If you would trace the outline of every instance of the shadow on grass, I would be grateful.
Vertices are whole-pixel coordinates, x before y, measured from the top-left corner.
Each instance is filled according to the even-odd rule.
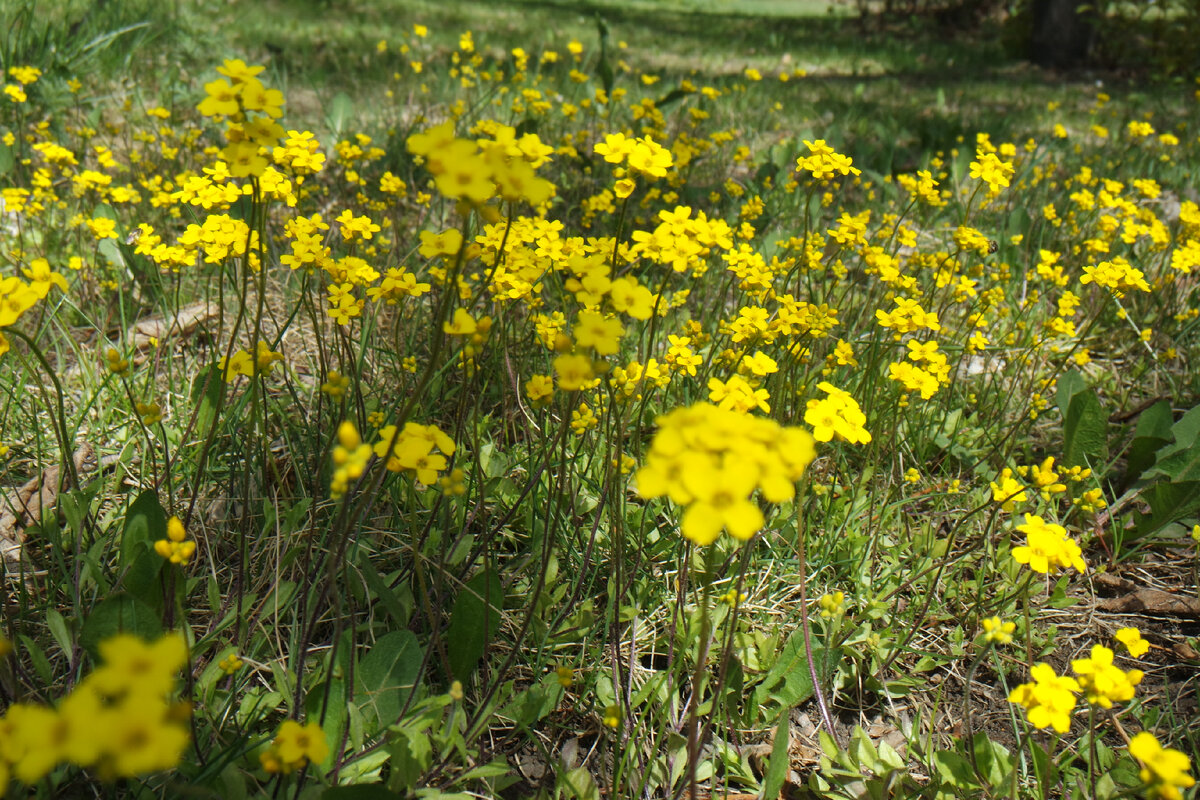
[[[544,47],[562,51],[567,41],[577,37],[593,55],[598,47],[597,18],[610,30],[610,43],[628,42],[627,49],[613,48],[610,58],[627,60],[633,72],[619,79],[629,85],[642,70],[659,75],[666,85],[685,77],[699,84],[745,83],[744,70],[752,66],[768,76],[740,101],[739,116],[751,130],[775,125],[784,134],[822,136],[821,130],[836,129],[844,147],[882,173],[918,168],[934,153],[962,145],[973,149],[974,132],[987,129],[996,140],[1048,134],[1039,118],[1050,100],[1081,106],[1091,100],[1087,76],[1063,77],[1041,71],[1007,54],[997,28],[984,28],[972,35],[948,33],[927,20],[908,20],[886,26],[819,10],[824,7],[805,0],[681,0],[671,3],[642,0],[511,0],[444,2],[414,0],[399,7],[388,0],[298,0],[261,0],[239,4],[239,45],[250,53],[265,50],[292,82],[367,96],[372,86],[386,81],[403,59],[389,61],[371,58],[381,38],[393,44],[408,38],[416,21],[430,26],[432,42],[444,51],[455,47],[460,33],[469,29],[487,57],[502,58],[516,45],[534,54]],[[780,83],[778,73],[805,69],[807,78]],[[776,102],[784,108],[778,125],[767,116]],[[253,22],[270,18],[270,26]]]

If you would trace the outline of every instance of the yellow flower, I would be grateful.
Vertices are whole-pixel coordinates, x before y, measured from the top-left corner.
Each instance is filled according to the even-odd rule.
[[[644,498],[667,496],[674,502],[686,506],[681,525],[682,536],[702,545],[713,543],[723,528],[739,539],[751,538],[764,524],[763,513],[751,496],[757,489],[768,502],[779,503],[794,498],[795,484],[815,456],[813,437],[800,427],[783,427],[768,418],[755,417],[702,402],[689,407],[677,409],[658,418],[658,429],[644,463],[635,478],[638,494]]]
[[[1009,512],[1013,511],[1015,504],[1026,502],[1027,498],[1024,486],[1013,478],[1012,469],[1004,468],[999,477],[999,482],[990,482],[994,502],[1000,503],[1002,510]]]
[[[186,566],[194,554],[196,547],[196,541],[186,539],[186,532],[182,523],[177,516],[171,516],[167,524],[167,539],[157,540],[154,545],[156,553],[173,563],[182,566]]]
[[[1072,666],[1089,703],[1108,709],[1115,702],[1122,702],[1132,699],[1135,693],[1135,686],[1142,680],[1143,674],[1140,670],[1132,670],[1125,672],[1113,665],[1113,651],[1101,645],[1093,645],[1090,658],[1073,660]]]
[[[845,610],[845,594],[841,591],[836,591],[832,593],[826,593],[819,599],[818,604],[820,608],[820,616],[824,618],[831,618],[843,614]]]
[[[1086,565],[1081,556],[1081,547],[1067,535],[1066,529],[1059,525],[1045,522],[1040,516],[1025,514],[1025,524],[1017,526],[1017,530],[1024,532],[1027,537],[1027,545],[1013,548],[1012,553],[1013,558],[1020,563],[1029,565],[1034,571],[1047,574],[1054,574],[1068,567],[1072,567],[1081,573],[1086,571]]]
[[[1128,627],[1117,630],[1113,637],[1124,645],[1131,657],[1139,658],[1147,653],[1150,647],[1149,642],[1142,638],[1140,631],[1134,627]]]
[[[1008,644],[1012,642],[1012,635],[1016,627],[1014,622],[1004,622],[999,616],[994,616],[982,620],[985,641],[1000,644]]]
[[[1009,695],[1009,701],[1022,706],[1026,709],[1029,722],[1040,730],[1051,725],[1058,733],[1066,733],[1070,726],[1071,714],[1076,705],[1075,693],[1081,690],[1079,684],[1074,678],[1057,675],[1049,664],[1039,663],[1031,669],[1032,682],[1023,684],[1015,688]]]
[[[1186,754],[1170,748],[1164,748],[1153,734],[1143,731],[1134,736],[1129,742],[1129,753],[1143,764],[1139,774],[1141,780],[1147,784],[1152,796],[1169,800],[1181,800],[1182,796],[1180,789],[1187,789],[1195,784],[1194,778],[1188,774],[1191,768],[1190,760]]]
[[[302,767],[308,762],[319,764],[329,755],[329,749],[324,732],[316,721],[303,726],[295,720],[285,720],[281,725],[269,749],[259,756],[264,768],[269,772],[292,772]]]

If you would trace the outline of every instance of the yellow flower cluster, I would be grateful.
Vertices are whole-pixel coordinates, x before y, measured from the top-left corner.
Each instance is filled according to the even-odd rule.
[[[321,764],[329,754],[329,746],[324,732],[315,720],[303,726],[295,720],[286,720],[281,725],[271,744],[259,757],[264,770],[269,773],[288,773],[296,771],[308,763]]]
[[[812,399],[808,401],[804,417],[804,421],[813,428],[813,436],[818,442],[829,442],[835,437],[853,444],[868,444],[872,439],[871,434],[865,429],[866,417],[856,400],[848,393],[825,381],[818,383],[817,388],[825,392],[828,396],[818,399]]]
[[[267,88],[256,76],[264,70],[264,66],[249,66],[239,59],[226,60],[216,71],[228,79],[219,79],[205,85],[206,98],[196,108],[203,116],[226,120],[225,136],[227,145],[221,150],[221,157],[233,177],[257,177],[262,175],[269,165],[267,154],[271,153],[284,133],[283,128],[275,121],[282,116],[283,96],[279,90]]]
[[[22,702],[11,705],[0,720],[0,786],[7,786],[11,776],[28,785],[43,779],[58,763],[66,762],[95,771],[104,780],[133,777],[171,768],[179,763],[189,739],[187,724],[191,705],[171,700],[179,670],[188,662],[187,644],[181,634],[167,634],[152,644],[130,634],[121,634],[101,642],[99,649],[102,664],[85,678],[54,708]]]
[[[268,374],[272,369],[274,364],[283,360],[282,353],[271,350],[269,346],[264,340],[260,339],[257,344],[257,357],[252,358],[248,351],[240,349],[236,351],[227,359],[222,356],[218,365],[224,372],[224,378],[226,382],[233,382],[240,374],[251,378],[259,374]]]
[[[0,279],[0,355],[6,353],[10,348],[9,340],[5,337],[2,329],[13,325],[21,316],[38,302],[39,296],[33,288],[18,277],[11,276]]]
[[[493,131],[495,138],[474,141],[455,137],[453,120],[449,120],[435,127],[409,137],[406,144],[410,152],[422,158],[439,191],[445,197],[482,205],[495,196],[510,202],[527,202],[535,206],[543,204],[553,196],[555,188],[551,182],[536,175],[535,167],[545,163],[548,151],[535,134],[526,134],[518,139],[514,139],[515,130],[506,126],[497,126]]]
[[[196,547],[196,541],[186,539],[186,532],[182,522],[177,516],[170,516],[167,525],[167,538],[156,541],[154,547],[157,554],[174,564],[186,566],[194,554]]]
[[[1083,268],[1085,274],[1080,277],[1080,283],[1085,285],[1091,283],[1110,289],[1119,297],[1129,290],[1134,289],[1144,292],[1149,292],[1150,288],[1142,271],[1132,266],[1129,261],[1121,256],[1116,256],[1110,261],[1104,261],[1094,265],[1088,265]]]
[[[1037,573],[1054,574],[1071,566],[1081,573],[1086,571],[1086,565],[1081,556],[1081,548],[1067,533],[1063,526],[1045,522],[1040,516],[1025,514],[1025,524],[1017,526],[1017,530],[1025,533],[1027,537],[1027,545],[1013,548],[1012,557],[1019,563],[1026,564]]]
[[[1065,733],[1069,730],[1071,715],[1076,705],[1076,693],[1081,689],[1078,680],[1068,676],[1058,676],[1049,664],[1038,663],[1031,670],[1032,682],[1019,685],[1009,695],[1009,701],[1024,707],[1029,721],[1035,728],[1042,729],[1049,726],[1059,733]]]
[[[737,539],[748,540],[764,526],[764,515],[752,497],[756,489],[767,502],[784,502],[794,497],[795,485],[815,456],[814,439],[802,428],[781,426],[775,421],[699,403],[661,415],[657,421],[659,428],[652,441],[644,464],[635,475],[638,494],[644,498],[668,496],[673,502],[686,507],[681,524],[682,535],[701,546],[713,543],[724,528]]]
[[[1113,664],[1114,654],[1112,650],[1102,645],[1094,645],[1089,658],[1072,660],[1072,668],[1078,677],[1078,681],[1089,703],[1106,709],[1111,708],[1114,702],[1124,702],[1133,698],[1137,686],[1143,678],[1143,671],[1134,669],[1126,672]]]
[[[398,433],[395,425],[386,425],[378,431],[378,439],[373,446],[374,454],[384,461],[385,468],[393,472],[404,472],[426,486],[436,485],[439,474],[448,468],[448,460],[456,451],[456,445],[450,437],[434,425],[423,425],[409,421]]]
[[[815,180],[825,180],[838,175],[861,175],[861,170],[853,166],[851,158],[838,153],[822,139],[814,141],[803,140],[803,144],[809,149],[809,155],[798,157],[796,165],[796,172],[808,172]]]
[[[1195,784],[1195,779],[1190,775],[1191,763],[1187,755],[1180,751],[1170,748],[1164,748],[1153,734],[1143,730],[1129,741],[1129,753],[1143,764],[1138,776],[1147,785],[1152,796],[1166,800],[1182,800],[1182,794],[1180,790],[1189,788]]]

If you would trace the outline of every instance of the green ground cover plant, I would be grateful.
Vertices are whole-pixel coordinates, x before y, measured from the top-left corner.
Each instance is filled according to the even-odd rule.
[[[896,74],[954,63],[985,71],[997,51],[889,39],[888,48],[810,49],[786,36],[808,24],[827,48],[854,37],[851,21],[768,3],[749,9],[700,4],[699,20],[646,3],[603,3],[583,15],[552,4],[414,6],[398,13],[382,4],[229,7],[85,4],[45,16],[31,2],[5,4],[0,123],[0,524],[4,609],[0,656],[0,789],[13,797],[577,798],[624,797],[1194,797],[1200,542],[1200,386],[1195,375],[1200,211],[1191,174],[1200,146],[1196,84],[1062,86],[1019,66],[950,87]],[[727,50],[655,41],[654,15],[675,20],[681,43],[724,21]]]

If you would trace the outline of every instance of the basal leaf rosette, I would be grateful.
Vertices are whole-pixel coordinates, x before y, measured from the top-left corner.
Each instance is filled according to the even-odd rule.
[[[754,495],[756,491],[768,502],[777,503],[794,498],[795,485],[815,456],[814,438],[803,428],[782,426],[773,420],[723,409],[708,403],[699,403],[661,415],[644,465],[635,476],[638,495],[647,499],[665,496],[685,508],[680,528],[684,536],[699,545],[708,545],[715,541],[723,529],[739,540],[749,540],[766,522]]]

